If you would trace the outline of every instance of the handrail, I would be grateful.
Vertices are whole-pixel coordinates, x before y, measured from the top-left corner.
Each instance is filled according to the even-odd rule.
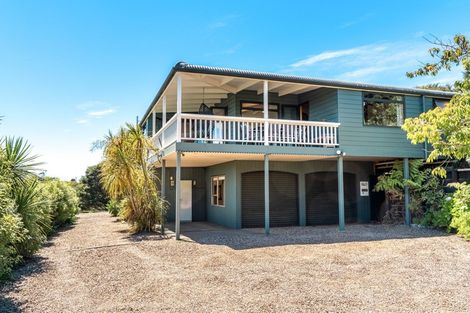
[[[257,122],[263,122],[266,120],[263,118],[244,117],[224,116],[207,115],[187,113],[181,113],[182,118],[191,118],[211,120],[230,121],[234,121]],[[297,125],[303,125],[307,126],[311,125],[326,126],[338,127],[341,123],[334,122],[312,121],[295,120],[277,119],[267,119],[268,123],[279,123]]]
[[[152,138],[159,148],[164,148],[176,141],[183,141],[218,144],[227,143],[250,144],[260,144],[264,143],[270,145],[299,146],[314,146],[333,147],[338,146],[338,128],[341,123],[331,122],[304,121],[277,119],[249,118],[244,117],[222,116],[207,115],[184,113],[174,115]],[[178,134],[178,128],[169,130],[169,128],[178,123],[181,121],[181,128]]]
[[[162,127],[152,138],[153,139],[158,138],[167,128],[171,126],[172,123],[176,121],[177,115],[176,113],[172,118],[167,121]]]

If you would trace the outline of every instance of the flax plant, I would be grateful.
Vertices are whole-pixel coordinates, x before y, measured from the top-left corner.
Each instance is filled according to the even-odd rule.
[[[155,173],[155,164],[149,161],[149,155],[157,151],[150,139],[146,137],[141,129],[137,126],[131,124],[127,124],[115,134],[109,133],[105,138],[103,143],[104,149],[104,160],[102,164],[101,183],[112,199],[118,200],[122,200],[123,205],[120,213],[121,217],[128,222],[134,232],[145,231],[155,231],[158,224],[163,225],[167,206],[167,202],[162,199],[158,191],[157,185],[158,179]]]

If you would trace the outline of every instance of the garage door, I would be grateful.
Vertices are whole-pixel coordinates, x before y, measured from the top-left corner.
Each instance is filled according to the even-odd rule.
[[[274,171],[270,171],[270,226],[274,227],[293,226],[298,225],[298,183],[296,174]],[[242,174],[242,227],[246,228],[253,227],[264,227],[264,171],[250,172]]]
[[[306,205],[307,225],[320,225],[339,224],[338,203],[337,172],[316,172],[305,175],[306,193]],[[345,209],[345,218],[346,222],[355,222],[357,219],[357,206],[356,183],[356,179],[354,174],[344,173],[344,187]]]

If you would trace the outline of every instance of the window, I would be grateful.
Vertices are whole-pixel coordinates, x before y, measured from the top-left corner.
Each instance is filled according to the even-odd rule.
[[[382,126],[400,126],[403,124],[404,116],[404,96],[398,95],[372,93],[366,92],[368,93],[363,93],[363,111],[364,123],[365,125]]]
[[[212,205],[217,206],[224,206],[225,202],[225,176],[215,176],[213,177],[212,178],[212,184],[211,199]]]
[[[283,119],[292,120],[299,120],[299,111],[297,106],[289,105],[283,105],[282,108],[282,117]]]
[[[244,117],[248,117],[263,118],[264,116],[263,104],[261,103],[249,102],[243,102],[241,105],[241,116]],[[277,119],[279,115],[279,111],[278,106],[277,104],[269,104],[269,109],[268,107],[269,112],[268,114],[269,118],[276,119]]]
[[[449,102],[449,100],[438,99],[434,99],[433,104],[433,108],[440,107],[442,110]]]
[[[227,108],[225,107],[212,107],[211,110],[213,115],[218,116],[226,116],[227,114],[226,115],[227,111]]]

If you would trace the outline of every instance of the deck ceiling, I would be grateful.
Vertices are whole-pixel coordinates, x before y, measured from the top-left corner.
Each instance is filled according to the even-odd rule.
[[[243,90],[248,90],[255,91],[259,94],[263,94],[263,80],[217,75],[210,75],[190,73],[181,73],[182,83],[183,112],[197,112],[202,102],[209,106],[219,103],[231,93],[235,94]],[[281,96],[292,94],[299,94],[320,88],[320,86],[274,81],[269,81],[268,85],[269,91],[277,93]],[[177,92],[175,76],[168,85],[164,93],[167,103],[167,112],[176,112],[176,96]],[[158,112],[162,112],[162,103],[163,97],[161,97],[156,104],[154,111]]]
[[[237,160],[260,161],[264,161],[264,154],[232,153],[216,153],[194,152],[184,152],[182,158],[182,167],[206,167],[224,163]],[[274,154],[270,155],[270,161],[290,161],[294,162],[314,160],[333,160],[337,158],[330,156],[308,155],[279,155]],[[171,153],[165,157],[167,167],[176,167],[176,153]]]

